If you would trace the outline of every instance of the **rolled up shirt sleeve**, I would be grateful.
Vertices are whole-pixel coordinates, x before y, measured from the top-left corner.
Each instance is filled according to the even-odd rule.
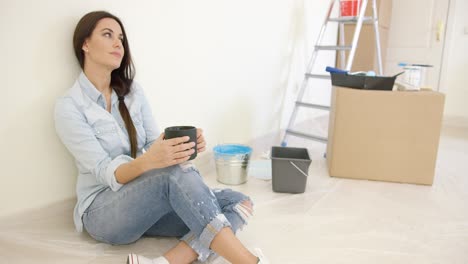
[[[115,158],[108,163],[106,167],[107,167],[105,172],[104,175],[105,181],[113,191],[117,191],[124,185],[119,183],[118,183],[115,177],[115,172],[119,166],[125,163],[127,163],[133,160],[134,159],[129,156],[125,155],[120,155]]]
[[[84,115],[79,111],[77,106],[72,101],[65,98],[61,98],[57,100],[54,113],[56,130],[59,137],[68,150],[74,157],[78,167],[81,171],[90,173],[94,175],[99,183],[109,186],[114,191],[118,191],[123,185],[117,182],[115,176],[115,172],[118,167],[123,164],[134,160],[130,156],[122,155],[112,158],[101,146],[95,135],[92,127],[88,124]]]

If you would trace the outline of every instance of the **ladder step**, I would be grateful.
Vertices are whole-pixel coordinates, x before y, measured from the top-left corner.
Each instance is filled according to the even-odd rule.
[[[343,17],[329,18],[328,21],[331,22],[348,23],[357,23],[358,19],[358,17],[356,16],[354,17]],[[372,17],[363,17],[363,22],[366,23],[372,23],[376,21],[378,21]]]
[[[318,45],[314,47],[316,48],[314,49],[319,50],[351,50],[352,46],[348,45],[349,46],[332,46],[334,45],[326,46]]]
[[[289,129],[287,129],[286,132],[286,134],[294,135],[295,136],[300,137],[317,141],[324,143],[327,143],[328,139],[324,137],[307,134],[300,132]]]
[[[331,108],[328,106],[314,104],[298,101],[296,101],[296,105],[298,106],[302,106],[305,107],[319,109],[324,110],[328,110]]]
[[[330,74],[314,74],[306,73],[305,75],[310,78],[323,79],[331,79],[331,78]]]

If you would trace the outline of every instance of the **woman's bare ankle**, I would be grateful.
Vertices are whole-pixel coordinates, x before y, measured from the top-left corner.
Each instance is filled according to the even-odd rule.
[[[194,262],[198,257],[198,255],[186,242],[182,241],[165,253],[164,256],[169,262],[171,264],[186,264]]]

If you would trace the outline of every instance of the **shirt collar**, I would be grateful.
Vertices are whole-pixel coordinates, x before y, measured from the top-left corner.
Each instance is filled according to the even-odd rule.
[[[83,71],[82,71],[78,79],[81,87],[87,96],[91,98],[94,102],[97,102],[100,96],[102,96],[101,92],[92,84],[84,73]]]
[[[91,98],[94,102],[98,103],[99,99],[104,100],[102,93],[93,85],[84,73],[83,70],[80,74],[79,78],[78,78],[80,85],[87,96]],[[114,90],[115,89],[112,89],[111,100],[111,104],[113,105],[117,102],[118,98]]]

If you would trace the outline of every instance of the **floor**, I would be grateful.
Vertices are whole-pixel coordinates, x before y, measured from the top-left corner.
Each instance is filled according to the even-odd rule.
[[[246,184],[229,187],[247,193],[255,202],[255,214],[246,228],[239,233],[240,239],[249,247],[260,247],[273,264],[352,263],[446,263],[455,264],[468,262],[468,128],[451,126],[443,128],[436,170],[436,177],[433,186],[428,186],[333,178],[329,177],[323,155],[325,147],[318,143],[294,142],[308,147],[313,160],[310,166],[306,192],[302,194],[284,194],[272,192],[271,181],[250,177]],[[0,219],[0,263],[125,263],[125,257],[130,251],[154,258],[175,244],[177,239],[157,238],[144,238],[134,244],[123,246],[112,246],[96,242],[86,234],[75,233],[72,221],[73,200],[55,204],[45,208]],[[228,187],[217,182],[212,159],[205,159],[210,161],[198,166],[211,187]],[[225,263],[221,259],[215,263]]]

